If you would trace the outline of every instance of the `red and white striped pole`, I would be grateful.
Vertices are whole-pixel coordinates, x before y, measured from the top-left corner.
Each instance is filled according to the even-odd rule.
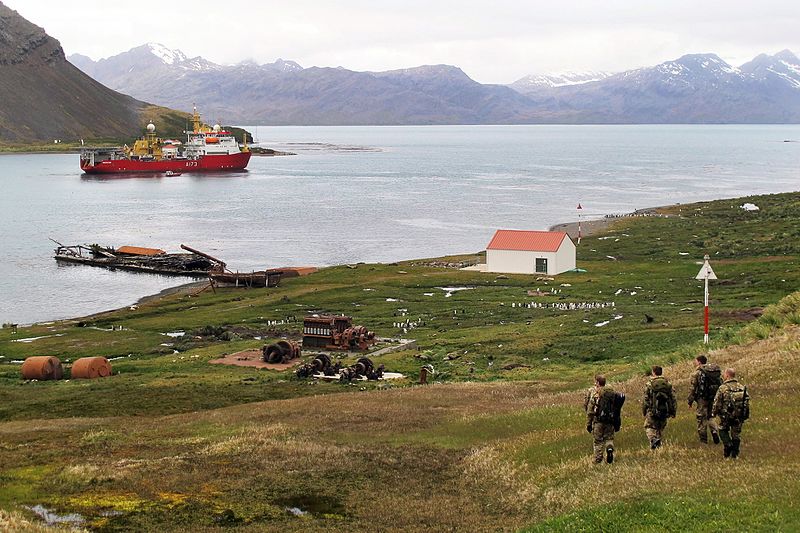
[[[709,281],[718,279],[709,263],[709,255],[704,255],[704,263],[695,279],[701,280],[700,279],[704,280],[704,343],[709,344]]]
[[[581,213],[583,208],[582,207],[580,203],[577,205],[578,221],[578,222],[577,244],[581,244]]]

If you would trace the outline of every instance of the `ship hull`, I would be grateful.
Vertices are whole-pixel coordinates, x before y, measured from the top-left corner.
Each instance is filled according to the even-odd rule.
[[[85,173],[92,174],[148,173],[159,173],[168,171],[179,172],[212,171],[243,170],[247,167],[251,156],[251,152],[241,152],[236,154],[206,155],[197,159],[165,159],[154,161],[147,161],[127,159],[118,159],[101,161],[94,165],[90,165],[86,162],[81,161],[81,168]]]

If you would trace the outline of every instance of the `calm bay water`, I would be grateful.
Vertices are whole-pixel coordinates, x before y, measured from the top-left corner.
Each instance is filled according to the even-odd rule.
[[[80,174],[77,155],[0,155],[0,230],[3,258],[0,264],[0,321],[25,323],[82,315],[132,303],[139,298],[189,279],[138,275],[87,267],[55,265],[49,236],[64,243],[132,244],[178,251],[181,242],[224,258],[232,269],[247,270],[288,265],[327,265],[361,261],[390,261],[483,250],[496,228],[540,229],[575,218],[578,201],[586,214],[598,216],[665,204],[799,189],[800,181],[800,142],[800,126],[456,126],[448,127],[250,127],[264,146],[298,152],[295,157],[253,157],[246,173],[192,174],[169,178],[96,178]]]

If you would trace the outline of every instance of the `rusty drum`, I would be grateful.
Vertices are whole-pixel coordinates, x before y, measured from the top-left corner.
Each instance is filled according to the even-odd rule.
[[[61,362],[57,357],[51,356],[35,356],[26,358],[21,368],[21,371],[23,379],[32,380],[32,379],[41,380],[58,380],[62,378],[63,374],[63,368]]]
[[[84,357],[76,360],[73,364],[71,370],[71,378],[76,379],[92,379],[111,376],[112,370],[111,365],[105,357]]]

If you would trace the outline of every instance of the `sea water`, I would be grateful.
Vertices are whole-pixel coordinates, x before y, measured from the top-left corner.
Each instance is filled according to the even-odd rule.
[[[576,219],[578,202],[585,218],[673,203],[796,190],[800,179],[800,126],[438,126],[416,127],[249,127],[263,146],[298,153],[294,156],[252,158],[247,171],[162,177],[95,177],[81,174],[77,155],[0,155],[0,322],[27,323],[81,315],[131,304],[140,297],[189,280],[58,264],[52,258],[55,239],[65,244],[94,243],[111,246],[136,245],[179,251],[181,242],[224,259],[232,269],[244,271],[290,265],[328,265],[357,262],[383,262],[482,251],[497,228],[545,229],[554,224]]]

